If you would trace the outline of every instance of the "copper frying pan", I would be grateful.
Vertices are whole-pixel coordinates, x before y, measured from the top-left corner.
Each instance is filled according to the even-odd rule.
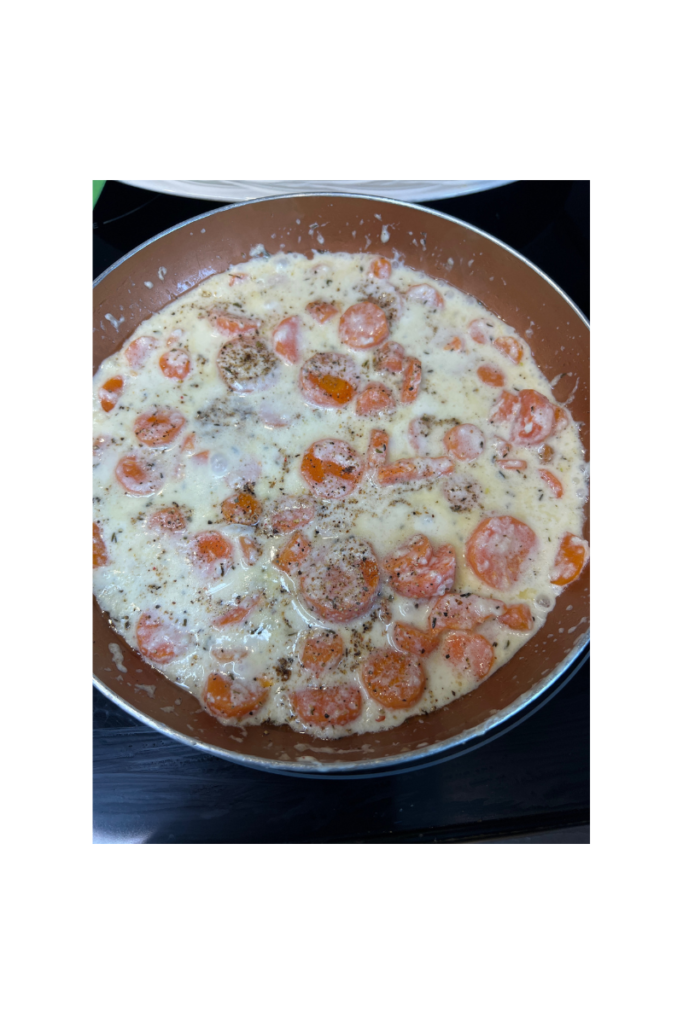
[[[496,239],[456,219],[411,204],[360,196],[307,194],[253,201],[216,210],[172,228],[127,255],[98,279],[94,287],[94,368],[122,344],[139,323],[208,277],[246,259],[255,245],[262,243],[268,251],[367,251],[392,257],[397,250],[409,265],[473,295],[529,341],[538,363],[549,380],[558,379],[553,393],[559,402],[569,399],[587,454],[589,450],[589,331],[587,321],[564,293],[538,269]],[[110,627],[106,616],[94,603],[94,678],[99,689],[136,718],[171,737],[237,763],[269,770],[336,775],[416,766],[438,755],[453,755],[540,703],[582,654],[588,643],[589,569],[562,593],[545,626],[516,656],[475,691],[428,716],[411,718],[395,730],[322,742],[274,725],[244,728],[222,726],[201,709],[198,702],[145,663]],[[109,647],[116,642],[123,651],[124,674],[116,667]]]

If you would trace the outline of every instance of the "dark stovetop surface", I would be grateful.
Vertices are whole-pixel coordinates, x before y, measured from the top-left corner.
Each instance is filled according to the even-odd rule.
[[[522,724],[488,744],[454,760],[404,774],[368,779],[291,778],[242,768],[172,741],[136,721],[94,689],[94,826],[96,843],[170,843],[455,842],[459,841],[585,843],[589,842],[589,665],[588,661],[556,696]],[[512,246],[547,273],[589,316],[589,182],[516,182],[491,191],[422,204],[473,224]],[[224,204],[160,195],[109,181],[94,210],[94,273],[96,277],[121,256],[166,228]]]

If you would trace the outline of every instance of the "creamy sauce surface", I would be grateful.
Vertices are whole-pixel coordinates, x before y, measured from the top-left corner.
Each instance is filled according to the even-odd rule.
[[[562,587],[588,556],[582,532],[588,473],[576,425],[567,409],[559,407],[526,342],[469,296],[400,264],[368,255],[327,254],[310,260],[300,255],[261,256],[207,280],[140,325],[118,353],[103,362],[94,378],[94,553],[96,598],[126,642],[224,722],[285,723],[322,739],[395,727],[408,716],[426,713],[468,692],[509,659],[545,622]]]

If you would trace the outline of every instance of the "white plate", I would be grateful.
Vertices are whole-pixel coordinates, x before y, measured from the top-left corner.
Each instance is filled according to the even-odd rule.
[[[231,202],[242,201],[294,193],[345,192],[417,202],[457,196],[480,191],[511,183],[507,180],[457,181],[444,181],[340,180],[336,181],[310,181],[288,180],[277,181],[177,180],[122,180],[124,183],[146,189],[186,197]]]

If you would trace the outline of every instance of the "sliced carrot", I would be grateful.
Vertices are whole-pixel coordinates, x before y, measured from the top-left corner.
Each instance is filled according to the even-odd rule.
[[[115,407],[118,402],[123,390],[123,377],[116,376],[106,381],[99,390],[99,395],[101,407],[105,412],[109,412]]]
[[[534,390],[526,389],[519,392],[520,407],[514,422],[510,439],[512,443],[530,447],[537,445],[545,440],[553,431],[555,424],[555,406],[545,396]]]
[[[138,496],[148,496],[162,489],[163,483],[163,473],[154,458],[142,453],[134,453],[120,458],[115,470],[116,478],[128,493]]]
[[[99,525],[93,522],[93,568],[106,565],[109,561],[108,555],[105,543],[103,539]]]
[[[344,653],[344,643],[342,638],[339,634],[329,631],[320,631],[310,634],[306,637],[301,655],[301,662],[303,667],[318,676],[337,667]]]
[[[240,550],[241,558],[242,562],[248,566],[255,564],[261,553],[261,549],[257,543],[250,537],[245,535],[238,536],[238,543]]]
[[[365,541],[347,535],[343,539],[333,542],[316,552],[313,562],[300,579],[300,594],[305,604],[323,620],[335,623],[347,623],[368,613],[375,602],[380,587],[380,576],[379,565],[371,545]]]
[[[567,533],[562,539],[549,580],[559,586],[564,586],[574,581],[581,573],[586,563],[588,556],[588,546],[586,541],[578,536]]]
[[[369,272],[370,274],[380,279],[386,279],[390,278],[392,271],[392,266],[390,261],[383,257],[376,257],[370,265]]]
[[[555,406],[554,413],[554,424],[552,432],[553,435],[558,434],[568,426],[570,421],[570,417],[566,410],[559,406]]]
[[[444,351],[462,351],[464,347],[463,341],[460,337],[456,336],[448,343],[444,347]]]
[[[304,497],[285,497],[279,501],[276,507],[267,518],[266,523],[273,534],[285,534],[311,523],[317,512],[317,505],[309,499]]]
[[[444,445],[449,454],[459,461],[466,462],[475,461],[483,452],[485,445],[485,436],[479,428],[472,424],[459,424],[447,432],[444,437]]]
[[[537,551],[538,541],[536,535],[528,525],[511,516],[495,516],[483,520],[474,531],[467,542],[465,550],[467,562],[473,572],[486,584],[496,590],[508,590],[518,581],[529,559]]]
[[[223,628],[229,625],[235,625],[244,622],[255,608],[262,602],[262,594],[258,593],[254,593],[243,598],[238,602],[230,606],[223,608],[218,616],[212,620],[212,625],[216,628]]]
[[[344,684],[327,688],[321,687],[308,687],[291,692],[290,698],[293,710],[297,717],[303,724],[321,727],[338,727],[348,724],[359,717],[362,707],[362,694],[358,687],[351,684]]]
[[[373,357],[373,365],[376,372],[400,373],[404,368],[405,362],[405,354],[403,346],[394,342],[385,341],[375,349]]]
[[[494,342],[496,328],[492,322],[480,318],[472,321],[468,327],[468,332],[475,342],[479,344],[490,344]]]
[[[356,402],[356,415],[367,417],[393,412],[396,407],[395,399],[390,389],[381,383],[371,383],[358,396]]]
[[[400,401],[404,404],[408,404],[414,402],[417,398],[420,392],[421,379],[422,375],[422,365],[420,360],[411,357],[405,360]]]
[[[363,469],[363,461],[358,452],[345,442],[338,439],[325,439],[314,443],[305,451],[301,465],[301,473],[310,490],[317,496],[324,499],[339,499],[347,496],[355,490],[361,478]]]
[[[386,431],[373,429],[371,432],[366,457],[366,463],[368,467],[376,467],[385,466],[388,454],[389,436]]]
[[[207,711],[215,717],[239,720],[257,711],[264,703],[269,692],[258,679],[247,683],[232,676],[214,672],[209,675],[204,693],[204,703]]]
[[[167,378],[183,380],[189,375],[192,366],[189,354],[184,349],[176,348],[162,354],[159,360],[159,365],[162,372]]]
[[[463,595],[455,593],[446,593],[435,601],[430,607],[428,618],[428,626],[431,633],[437,635],[448,629],[463,630],[470,630],[481,624],[488,619],[498,615],[506,608],[502,602],[472,594]]]
[[[303,364],[299,376],[299,386],[305,398],[315,405],[325,408],[338,408],[349,403],[357,392],[361,382],[361,376],[354,359],[346,354],[327,352],[320,352],[310,358]]]
[[[306,307],[306,311],[315,319],[320,323],[325,323],[339,312],[337,307],[331,303],[323,301],[310,302]]]
[[[150,355],[161,343],[161,339],[149,336],[142,336],[133,340],[124,350],[124,354],[130,366],[136,370],[142,368]]]
[[[192,563],[199,569],[206,572],[210,571],[217,573],[220,568],[222,576],[227,568],[232,564],[232,546],[230,542],[223,534],[216,531],[206,531],[196,535],[192,540],[189,553]]]
[[[275,561],[276,566],[286,573],[291,574],[305,561],[309,554],[311,549],[310,541],[298,530],[278,551]]]
[[[539,475],[544,482],[552,491],[556,498],[561,498],[564,492],[562,483],[552,472],[546,469],[539,469]]]
[[[522,603],[505,607],[504,612],[498,616],[498,621],[509,628],[521,632],[527,632],[533,630],[534,620],[530,607],[526,604]]]
[[[232,338],[248,337],[254,335],[258,330],[260,326],[260,322],[254,319],[218,312],[220,311],[210,311],[209,318],[211,322],[219,332]]]
[[[434,478],[447,475],[453,471],[454,465],[450,458],[442,457],[435,458],[427,457],[419,457],[412,459],[402,459],[379,468],[377,475],[378,483],[383,486],[406,483]]]
[[[286,364],[293,365],[298,361],[301,342],[301,323],[298,316],[292,316],[283,320],[273,332],[273,348],[275,352]]]
[[[137,624],[136,631],[136,637],[139,650],[146,658],[159,664],[167,664],[186,652],[188,644],[187,634],[174,624],[170,618],[163,613],[153,610],[142,614]]]
[[[172,443],[185,425],[185,418],[176,410],[159,407],[155,407],[150,411],[139,415],[136,419],[134,425],[134,432],[138,440],[143,444],[149,447],[164,447]]]
[[[477,368],[476,374],[482,382],[493,387],[502,387],[505,382],[504,376],[496,367],[489,365],[484,365]]]
[[[406,654],[425,657],[432,653],[438,645],[438,639],[416,628],[405,623],[398,622],[394,624],[393,635],[393,641],[398,650]]]
[[[481,635],[454,631],[446,634],[443,640],[442,649],[445,659],[449,661],[451,666],[472,675],[478,680],[482,680],[489,674],[495,659],[494,649],[489,641]]]
[[[255,526],[258,522],[262,514],[262,505],[253,494],[247,491],[243,491],[224,500],[221,505],[222,515],[226,522],[242,525]]]
[[[414,706],[423,694],[426,684],[425,672],[417,658],[388,648],[373,650],[360,667],[361,681],[370,697],[386,708],[395,709],[405,709]]]
[[[248,653],[247,649],[243,648],[227,648],[219,644],[211,647],[211,656],[221,663],[233,663],[244,659]]]
[[[493,346],[514,363],[520,363],[523,357],[523,348],[520,342],[512,336],[504,336],[493,339]]]
[[[420,284],[409,287],[406,292],[406,298],[418,302],[435,309],[444,307],[444,302],[443,296],[432,286],[428,284]]]
[[[456,557],[454,549],[448,544],[434,550],[425,535],[418,534],[384,560],[384,568],[389,577],[389,584],[399,595],[420,599],[427,599],[444,594],[453,586],[456,569]]]
[[[351,306],[345,311],[340,320],[339,329],[339,335],[342,342],[354,349],[366,349],[378,345],[385,340],[389,332],[386,316],[383,310],[373,302],[365,301]]]
[[[504,390],[494,404],[491,411],[490,418],[490,422],[498,424],[508,424],[513,422],[519,412],[520,406],[520,400],[516,395]]]
[[[186,518],[180,508],[173,506],[163,508],[152,514],[148,520],[148,525],[152,528],[163,532],[176,533],[185,531],[187,527],[187,523]]]

